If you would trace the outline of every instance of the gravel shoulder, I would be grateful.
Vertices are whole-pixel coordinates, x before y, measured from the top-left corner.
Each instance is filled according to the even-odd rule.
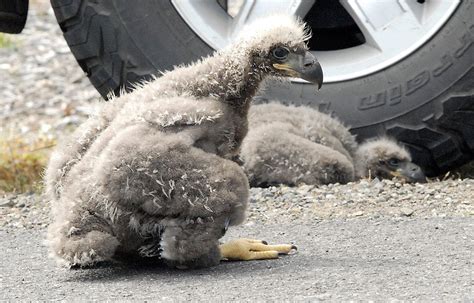
[[[35,0],[31,5],[26,26],[21,35],[8,35],[9,45],[0,49],[0,138],[5,137],[19,135],[30,137],[46,136],[56,138],[67,132],[84,121],[93,109],[92,104],[101,98],[80,68],[62,36],[61,31],[47,2],[43,0]]]
[[[374,179],[344,184],[334,184],[319,186],[310,186],[288,187],[252,188],[246,225],[273,223],[304,223],[332,219],[361,218],[396,218],[411,217],[415,218],[450,217],[461,217],[474,218],[474,179],[460,179],[440,181],[421,184],[414,184],[400,183],[395,181]],[[49,223],[49,204],[41,195],[33,194],[8,194],[0,198],[0,227],[6,230],[27,229],[44,229]]]

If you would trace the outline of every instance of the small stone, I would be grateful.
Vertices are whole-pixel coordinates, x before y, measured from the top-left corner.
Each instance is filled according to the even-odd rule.
[[[400,210],[402,215],[405,216],[409,217],[410,216],[414,213],[414,210],[409,208],[403,208]]]
[[[13,207],[15,204],[14,199],[6,199],[2,201],[0,201],[0,207]]]

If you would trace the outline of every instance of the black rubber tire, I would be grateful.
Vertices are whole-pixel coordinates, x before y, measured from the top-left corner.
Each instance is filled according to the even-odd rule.
[[[27,18],[29,0],[0,0],[0,32],[3,32],[13,34],[17,34],[21,32],[25,26]]]
[[[353,132],[361,139],[386,133],[405,143],[411,151],[415,162],[421,165],[429,176],[439,175],[474,158],[474,17],[474,1],[462,1],[455,13],[433,38],[408,57],[382,71],[355,80],[326,84],[319,93],[310,84],[282,84],[276,83],[268,88],[259,100],[278,99],[286,103],[307,104],[333,114],[352,127]],[[58,21],[72,52],[92,83],[105,98],[110,90],[118,93],[122,87],[129,91],[131,83],[148,78],[159,70],[171,69],[175,65],[193,61],[212,52],[211,48],[202,41],[185,23],[169,1],[121,0],[94,1],[90,0],[50,0]]]

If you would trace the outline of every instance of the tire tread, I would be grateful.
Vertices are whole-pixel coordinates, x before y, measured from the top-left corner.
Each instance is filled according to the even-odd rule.
[[[396,125],[388,128],[387,133],[404,143],[410,150],[415,159],[425,170],[428,175],[432,176],[444,173],[473,159],[474,155],[474,96],[452,93],[441,101],[442,109],[437,118],[428,117],[424,123],[416,126],[402,125]]]
[[[129,92],[132,88],[132,84],[141,80],[150,78],[149,73],[142,74],[136,71],[133,64],[128,64],[128,62],[133,61],[133,57],[143,55],[126,51],[124,56],[118,49],[127,49],[127,44],[131,42],[125,37],[120,36],[119,23],[110,16],[100,12],[101,11],[100,2],[96,3],[86,0],[51,0],[56,18],[63,32],[65,38],[73,54],[81,67],[87,74],[91,82],[104,99],[108,99],[112,90],[115,95],[119,95],[122,88]]]

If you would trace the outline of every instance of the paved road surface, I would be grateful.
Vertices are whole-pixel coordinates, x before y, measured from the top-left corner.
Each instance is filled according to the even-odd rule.
[[[0,300],[155,300],[173,301],[190,299],[249,300],[308,300],[391,299],[453,301],[470,301],[474,299],[473,282],[474,220],[470,218],[388,219],[361,219],[315,222],[297,226],[287,225],[255,225],[235,228],[229,233],[228,237],[245,236],[255,237],[259,235],[270,242],[283,242],[294,241],[299,247],[298,253],[278,260],[245,262],[227,262],[211,269],[188,271],[171,270],[161,267],[144,264],[114,265],[88,270],[67,270],[56,267],[53,261],[47,258],[46,248],[41,245],[43,234],[39,231],[0,231]]]

